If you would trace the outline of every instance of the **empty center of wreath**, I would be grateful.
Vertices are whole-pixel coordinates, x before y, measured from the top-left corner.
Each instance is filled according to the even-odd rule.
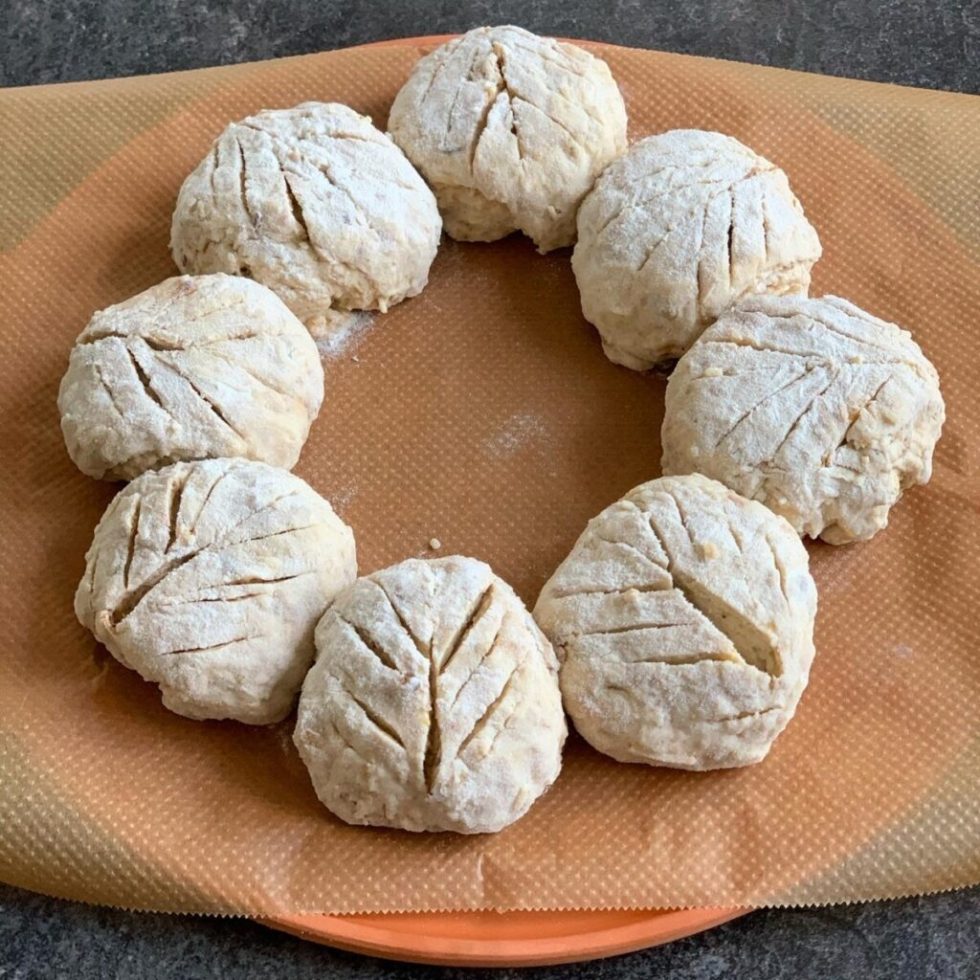
[[[513,236],[489,245],[460,244],[444,238],[423,294],[378,316],[341,351],[325,359],[325,403],[296,470],[331,501],[343,518],[358,528],[359,567],[373,570],[412,555],[427,555],[432,537],[441,542],[440,554],[478,554],[530,602],[592,515],[635,485],[658,474],[664,381],[615,366],[603,356],[596,333],[584,320],[566,252],[540,256],[525,238]]]

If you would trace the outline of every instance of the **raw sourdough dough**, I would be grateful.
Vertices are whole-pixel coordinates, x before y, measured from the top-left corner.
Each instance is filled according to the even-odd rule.
[[[433,195],[398,147],[367,118],[340,104],[308,102],[291,109],[267,110],[228,126],[214,143],[212,151],[184,181],[172,222],[171,247],[176,264],[183,272],[223,272],[248,276],[273,289],[303,321],[325,316],[329,308],[383,310],[423,290],[438,244],[442,225]]]
[[[250,280],[224,275],[173,277],[127,300],[96,313],[76,341],[58,397],[62,428],[70,457],[83,472],[95,478],[132,479],[145,470],[181,460],[242,456],[290,469],[296,462],[323,399],[323,372],[316,345],[305,328],[270,290]]]
[[[599,329],[605,353],[613,362],[641,371],[684,353],[705,327],[736,299],[750,293],[807,293],[812,265],[822,255],[818,237],[791,191],[785,173],[735,139],[715,132],[676,130],[641,140],[604,171],[578,212],[578,243],[571,258],[585,317]]]
[[[477,560],[455,556],[425,561],[412,559],[360,579],[333,602],[316,629],[317,661],[304,682],[294,738],[322,802],[347,823],[389,826],[415,831],[494,832],[517,820],[558,776],[566,730],[557,679],[557,663],[551,647],[511,588]]]
[[[440,47],[419,61],[391,108],[388,131],[434,188],[449,236],[466,241],[493,241],[520,229],[544,252],[574,242],[576,209],[600,171],[626,148],[626,113],[621,94],[606,64],[578,47],[543,38],[513,26],[478,28]]]
[[[275,723],[287,714],[314,655],[313,630],[329,601],[357,575],[353,534],[327,503],[304,482],[285,470],[242,459],[217,459],[171,466],[139,477],[114,498],[97,527],[74,603],[77,617],[120,662],[159,686],[165,707],[194,719],[232,719],[254,724]]]
[[[816,591],[801,541],[787,524],[760,504],[743,499],[716,482],[697,475],[658,479],[642,485],[595,517],[542,591],[533,614],[559,654],[563,701],[579,732],[597,749],[620,761],[698,770],[747,765],[760,761],[793,715],[807,681],[812,660]]]
[[[886,526],[890,509],[908,486],[926,483],[931,475],[932,454],[946,416],[937,373],[908,332],[868,314],[845,300],[830,296],[820,299],[751,297],[719,319],[679,362],[667,387],[662,439],[664,473],[701,472],[770,507],[789,521],[798,532],[836,544],[867,539]]]

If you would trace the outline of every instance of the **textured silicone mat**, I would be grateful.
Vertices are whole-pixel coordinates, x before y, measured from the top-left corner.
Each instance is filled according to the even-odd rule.
[[[175,75],[0,92],[0,269],[4,355],[0,361],[2,652],[0,656],[0,876],[15,884],[61,895],[141,908],[268,915],[309,912],[622,908],[847,901],[956,887],[980,880],[980,664],[976,651],[980,417],[977,389],[980,228],[976,176],[980,163],[980,103],[974,99],[591,44],[608,61],[627,98],[632,138],[680,125],[722,129],[785,167],[825,245],[812,292],[835,292],[911,329],[941,374],[949,415],[930,486],[910,493],[874,542],[846,548],[810,547],[820,594],[816,664],[797,716],[764,764],[742,771],[694,774],[616,765],[572,739],[561,779],[522,821],[494,837],[415,836],[345,827],[319,807],[284,726],[265,730],[180,719],[161,708],[157,692],[110,659],[75,621],[70,603],[92,530],[114,489],[77,473],[62,446],[54,398],[71,343],[92,312],[174,273],[167,249],[170,212],[180,183],[227,121],[258,109],[313,99],[345,101],[384,124],[391,99],[427,43],[348,50],[289,60]],[[529,602],[592,515],[634,485],[657,475],[664,380],[613,367],[581,315],[566,252],[542,257],[515,237],[490,246],[444,242],[424,294],[391,310],[326,360],[328,396],[297,471],[331,499],[356,530],[362,571],[423,552],[430,538],[489,561]]]

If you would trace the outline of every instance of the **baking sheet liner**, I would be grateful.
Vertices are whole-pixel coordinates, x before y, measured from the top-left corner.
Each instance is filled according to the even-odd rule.
[[[162,709],[156,690],[113,661],[74,620],[71,598],[94,526],[115,489],[76,472],[61,442],[55,398],[72,341],[92,313],[174,273],[167,249],[170,214],[180,183],[229,119],[314,98],[346,102],[384,125],[390,101],[429,41],[163,76],[0,92],[0,273],[3,353],[0,359],[0,604],[0,879],[42,892],[134,908],[240,914],[790,904],[852,901],[958,887],[980,881],[980,651],[978,645],[980,294],[980,102],[976,99],[600,45],[587,45],[609,62],[629,104],[631,138],[675,127],[715,128],[733,134],[785,168],[825,244],[812,293],[834,292],[910,328],[939,369],[949,414],[930,486],[909,492],[874,542],[838,549],[809,546],[820,595],[816,663],[796,718],[764,763],[746,770],[697,774],[619,765],[571,739],[560,781],[521,822],[496,836],[417,835],[346,827],[319,806],[284,725],[268,729],[184,720]],[[443,242],[425,293],[382,316],[328,356],[326,402],[296,471],[327,496],[356,531],[362,572],[426,551],[429,540],[488,561],[529,603],[592,515],[636,484],[658,475],[664,380],[614,367],[581,315],[567,251],[543,257],[517,237],[490,246]]]

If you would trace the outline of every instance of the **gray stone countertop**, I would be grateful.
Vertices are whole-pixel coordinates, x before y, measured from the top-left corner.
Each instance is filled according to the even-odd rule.
[[[624,0],[491,0],[359,2],[324,0],[5,0],[0,5],[0,85],[11,86],[160,72],[298,54],[399,36],[455,32],[486,23],[515,22],[533,31],[899,83],[977,93],[980,89],[980,3],[974,0]],[[965,980],[980,977],[980,887],[951,894],[835,908],[758,911],[712,931],[659,948],[579,966],[495,971],[501,977],[518,974],[535,978],[732,978],[863,978]],[[487,975],[479,971],[395,964],[319,947],[245,921],[135,914],[54,900],[0,885],[0,978],[226,978],[444,978]]]

